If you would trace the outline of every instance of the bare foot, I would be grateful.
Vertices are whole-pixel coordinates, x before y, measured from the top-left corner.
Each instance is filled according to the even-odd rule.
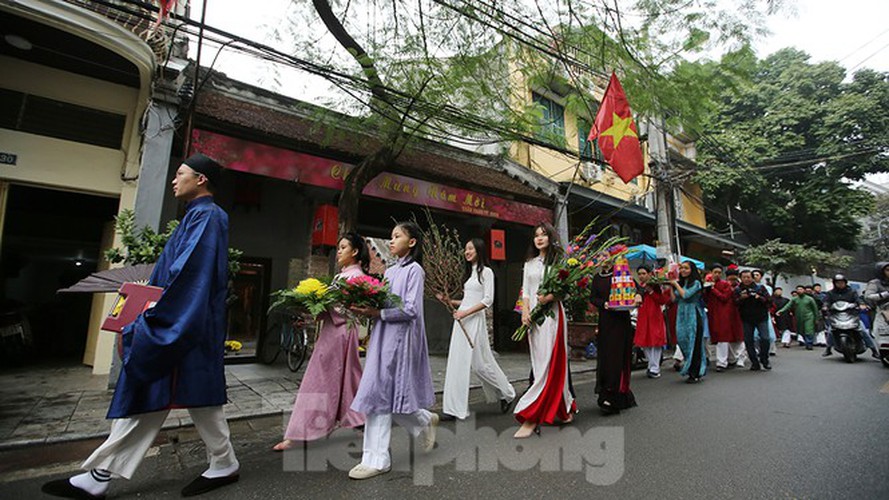
[[[514,439],[525,439],[529,437],[537,431],[537,427],[535,423],[531,422],[524,422],[514,435]]]
[[[277,444],[273,447],[273,451],[284,451],[292,448],[294,443],[290,440],[286,440],[286,439],[281,442]]]

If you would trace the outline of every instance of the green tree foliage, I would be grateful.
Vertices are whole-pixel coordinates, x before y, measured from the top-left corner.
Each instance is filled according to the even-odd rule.
[[[851,265],[853,259],[849,256],[837,256],[805,245],[786,243],[774,238],[760,245],[748,247],[742,254],[742,260],[745,265],[759,268],[768,271],[774,275],[807,275],[812,274],[813,270],[826,271],[842,270]]]
[[[178,220],[169,221],[164,231],[159,233],[147,226],[136,229],[134,210],[124,209],[115,217],[115,229],[120,236],[123,247],[114,247],[105,251],[105,258],[112,263],[123,263],[127,265],[151,264],[156,262],[173,232],[180,225]],[[237,249],[228,248],[229,271],[232,276],[238,273],[240,269],[240,262],[243,252]]]
[[[702,166],[697,176],[709,202],[721,206],[732,206],[758,215],[772,226],[775,235],[785,242],[811,245],[825,251],[856,248],[860,229],[859,218],[872,209],[872,198],[869,193],[855,188],[851,182],[863,179],[866,174],[889,171],[889,75],[867,70],[857,71],[848,82],[844,68],[833,62],[811,63],[807,54],[795,49],[784,49],[758,61],[748,49],[731,55],[736,65],[735,74],[727,74],[719,68],[702,66],[699,71],[710,72],[721,87],[698,144],[699,160]]]
[[[357,217],[357,201],[364,186],[383,169],[391,167],[406,146],[417,137],[481,148],[505,155],[511,141],[522,140],[567,153],[565,138],[545,135],[541,109],[529,99],[529,89],[544,89],[561,96],[570,110],[587,119],[595,116],[598,96],[613,69],[621,76],[636,113],[668,117],[671,122],[691,128],[704,121],[695,102],[711,92],[710,80],[700,77],[700,67],[683,63],[683,57],[714,49],[739,46],[761,33],[765,14],[775,11],[781,1],[745,0],[723,6],[707,0],[639,0],[635,2],[589,2],[577,0],[396,0],[385,2],[370,0],[313,0],[309,2],[292,2],[287,24],[277,31],[276,41],[312,63],[331,70],[329,107],[356,115],[383,139],[378,149],[369,153],[347,177],[339,203],[341,230],[352,228]],[[323,24],[327,33],[304,28]],[[346,84],[343,75],[352,77]]]
[[[127,265],[149,264],[157,261],[166,243],[180,222],[176,220],[169,221],[164,232],[159,233],[147,226],[137,230],[135,222],[134,210],[124,209],[115,218],[115,229],[120,235],[123,248],[116,247],[109,249],[105,252],[105,258],[112,263],[123,263]]]

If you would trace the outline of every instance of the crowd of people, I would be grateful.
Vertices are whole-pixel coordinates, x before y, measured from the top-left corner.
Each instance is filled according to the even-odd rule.
[[[811,351],[816,346],[826,347],[822,355],[826,357],[833,354],[833,338],[828,327],[827,317],[831,303],[842,301],[856,305],[860,310],[862,341],[876,359],[881,356],[869,332],[874,309],[882,302],[877,295],[868,300],[866,292],[860,294],[850,287],[846,278],[839,274],[834,277],[830,292],[822,292],[820,284],[796,286],[787,299],[781,287],[773,287],[763,280],[763,272],[757,269],[741,270],[735,265],[714,264],[703,279],[692,264],[684,263],[680,267],[679,278],[666,285],[650,284],[651,269],[643,265],[637,269],[638,288],[643,298],[636,330],[636,345],[644,350],[649,362],[648,377],[659,378],[661,348],[675,344],[674,367],[692,383],[699,381],[705,372],[711,352],[715,351],[715,371],[721,372],[730,368],[745,368],[749,362],[751,371],[771,370],[771,357],[776,355],[779,343],[784,348],[799,346]]]
[[[186,203],[186,215],[166,245],[149,283],[165,289],[160,299],[121,334],[123,367],[107,417],[113,419],[110,437],[83,463],[84,473],[44,484],[44,493],[69,498],[104,498],[113,478],[131,478],[172,408],[187,408],[208,451],[209,467],[182,490],[183,497],[201,494],[238,481],[240,470],[222,408],[226,401],[223,352],[225,305],[228,283],[227,214],[213,202],[212,191],[222,167],[200,153],[183,162],[172,184],[175,196]],[[674,367],[693,384],[706,375],[714,344],[717,372],[749,363],[751,371],[770,370],[777,339],[787,349],[795,341],[809,349],[821,341],[830,355],[831,339],[825,332],[822,308],[842,299],[864,305],[839,275],[827,295],[817,286],[798,286],[789,300],[762,280],[762,272],[715,265],[703,279],[695,265],[684,262],[669,283],[653,283],[650,267],[637,267],[636,326],[629,311],[608,306],[613,270],[607,263],[592,278],[590,302],[599,310],[596,402],[606,416],[637,406],[630,384],[634,344],[644,350],[649,361],[647,377],[659,378],[664,346],[674,345]],[[393,421],[406,429],[426,451],[433,449],[440,415],[429,410],[435,403],[424,322],[425,273],[422,256],[422,231],[412,222],[395,224],[388,248],[396,260],[384,274],[400,304],[381,309],[352,306],[348,311],[333,306],[322,315],[322,327],[282,440],[272,449],[283,452],[299,443],[323,438],[339,427],[363,430],[362,461],[349,471],[350,479],[372,478],[391,470],[390,441]],[[486,398],[505,414],[511,410],[520,426],[513,436],[521,440],[539,432],[540,425],[570,424],[578,413],[569,365],[566,312],[561,297],[538,293],[546,270],[564,254],[554,227],[545,221],[535,228],[523,271],[522,323],[529,327],[530,387],[519,396],[491,354],[485,312],[493,303],[495,281],[483,239],[466,242],[463,296],[438,298],[456,308],[443,395],[443,418],[467,419],[470,372],[481,378]],[[347,233],[339,240],[336,255],[341,278],[366,275],[370,261],[366,242],[359,234]],[[352,315],[374,320],[363,369],[358,358],[357,322],[347,320]],[[865,294],[871,304],[889,304],[889,263]],[[549,304],[554,313],[538,324],[530,319],[536,304]],[[889,329],[885,316],[877,315],[875,328]]]

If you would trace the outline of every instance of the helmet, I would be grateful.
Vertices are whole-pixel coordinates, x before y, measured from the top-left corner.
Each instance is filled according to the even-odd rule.
[[[836,274],[833,278],[832,282],[844,281],[842,282],[847,282],[847,280],[843,274]]]

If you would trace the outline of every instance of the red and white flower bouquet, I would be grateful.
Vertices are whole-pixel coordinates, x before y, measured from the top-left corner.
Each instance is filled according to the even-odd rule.
[[[401,298],[393,293],[389,283],[369,275],[364,275],[343,279],[335,280],[332,285],[333,300],[346,310],[353,306],[365,308],[382,309],[396,307],[401,304]]]

